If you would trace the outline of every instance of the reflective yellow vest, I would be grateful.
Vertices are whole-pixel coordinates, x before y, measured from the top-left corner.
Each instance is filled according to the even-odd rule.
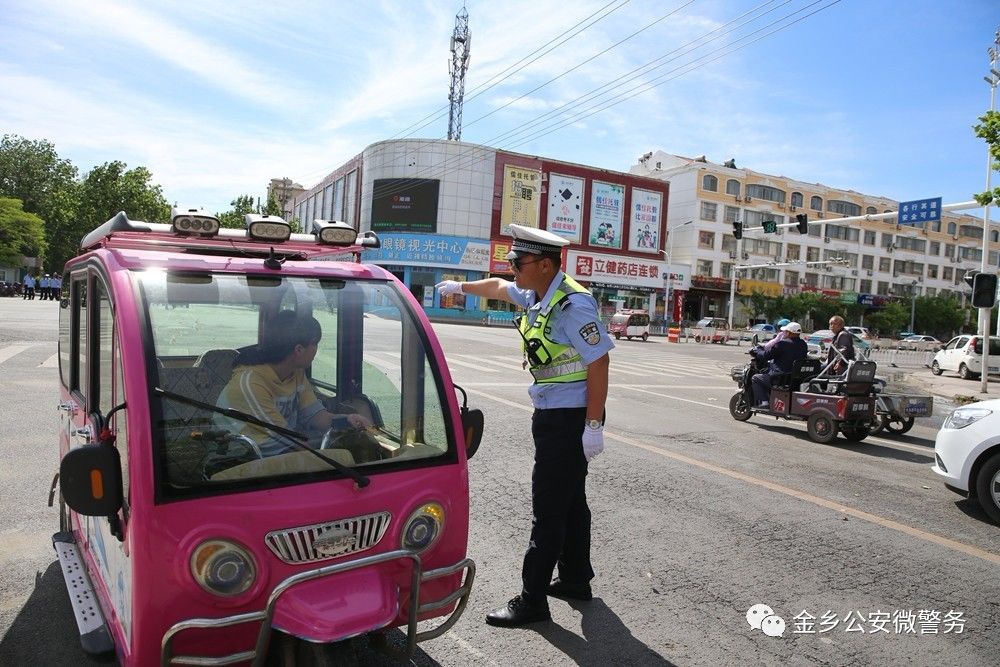
[[[572,346],[553,341],[546,334],[549,318],[553,310],[567,300],[572,293],[591,293],[569,276],[564,274],[563,280],[548,303],[538,314],[533,324],[529,325],[527,316],[522,316],[516,324],[523,338],[522,348],[527,356],[532,376],[537,384],[548,383],[564,383],[582,381],[587,379],[587,368],[580,355]]]

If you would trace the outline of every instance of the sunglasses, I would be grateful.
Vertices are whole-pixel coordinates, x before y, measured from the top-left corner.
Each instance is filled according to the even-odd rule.
[[[520,271],[524,266],[536,263],[542,260],[540,259],[535,259],[527,262],[524,258],[518,257],[509,260],[511,267],[515,270]]]

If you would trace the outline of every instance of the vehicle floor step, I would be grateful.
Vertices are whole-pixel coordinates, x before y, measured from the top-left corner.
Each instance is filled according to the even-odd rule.
[[[114,651],[114,644],[101,611],[72,532],[60,532],[53,535],[53,544],[60,562],[71,604],[80,634],[82,649],[90,655],[103,655]]]

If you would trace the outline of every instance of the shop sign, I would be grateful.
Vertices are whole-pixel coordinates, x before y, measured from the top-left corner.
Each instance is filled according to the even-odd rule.
[[[582,251],[568,251],[567,271],[571,277],[591,283],[602,283],[618,287],[648,287],[654,289],[663,289],[666,263],[643,258],[600,254]]]
[[[583,205],[582,200],[585,183],[584,179],[550,173],[548,183],[547,230],[576,243],[580,242],[581,238]]]
[[[658,252],[662,202],[662,193],[634,188],[632,190],[629,250],[634,251],[652,253]]]
[[[843,292],[840,296],[840,302],[846,304],[853,304],[857,302],[858,298],[858,292]]]
[[[505,241],[491,241],[490,249],[489,273],[511,274],[513,273],[509,262],[506,257],[510,251],[512,243]]]
[[[367,249],[362,252],[362,262],[382,264],[401,264],[415,266],[447,267],[477,271],[488,271],[490,263],[490,243],[485,240],[462,237],[401,233],[392,234],[384,233],[380,235],[382,247],[378,249]]]
[[[605,182],[593,181],[590,209],[589,245],[620,249],[622,245],[622,230],[624,195],[624,186]]]
[[[777,283],[750,279],[739,279],[737,293],[743,296],[748,296],[754,293],[758,293],[773,297],[781,295],[782,291],[782,286]]]
[[[539,227],[538,220],[540,198],[539,193],[541,181],[541,171],[514,165],[504,165],[504,178],[501,213],[501,234],[510,235],[509,224],[516,224],[535,228]]]
[[[730,288],[730,279],[720,277],[700,276],[693,276],[691,279],[691,286],[704,289],[724,290],[728,291]]]

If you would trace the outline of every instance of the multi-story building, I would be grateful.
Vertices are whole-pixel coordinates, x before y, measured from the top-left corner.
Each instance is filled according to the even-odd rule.
[[[474,280],[493,275],[512,278],[506,256],[512,240],[508,226],[513,223],[547,229],[571,241],[566,252],[566,272],[591,288],[606,316],[621,308],[661,309],[666,268],[664,238],[669,185],[663,180],[500,150],[457,141],[405,139],[376,142],[295,198],[293,214],[309,230],[314,219],[337,219],[379,234],[383,248],[363,252],[362,261],[380,264],[393,272],[428,310],[444,308],[453,316],[483,317],[484,311],[504,308],[503,303],[483,303],[474,296],[439,297],[433,286],[443,279]],[[690,272],[678,262],[671,267],[676,289],[687,290]]]
[[[713,316],[727,317],[734,265],[787,264],[739,271],[737,294],[742,296],[757,292],[774,295],[808,291],[876,307],[888,299],[902,296],[952,294],[964,304],[968,291],[963,279],[966,271],[982,266],[983,219],[966,214],[944,211],[940,221],[925,223],[918,227],[900,223],[896,217],[843,224],[838,219],[897,211],[899,202],[886,197],[869,195],[736,167],[732,160],[720,165],[703,157],[688,158],[657,151],[645,154],[630,170],[635,174],[669,181],[670,195],[667,216],[671,223],[673,262],[692,266],[691,289],[682,298],[685,319]],[[732,224],[737,221],[749,228],[759,228],[765,219],[785,224],[804,212],[809,218],[808,234],[801,234],[794,228],[778,228],[778,233],[745,232],[739,251]],[[1000,254],[1000,230],[990,229],[988,266],[997,267]],[[843,257],[847,266],[794,264],[800,262],[829,260]],[[736,299],[734,324],[744,324],[748,316]]]

